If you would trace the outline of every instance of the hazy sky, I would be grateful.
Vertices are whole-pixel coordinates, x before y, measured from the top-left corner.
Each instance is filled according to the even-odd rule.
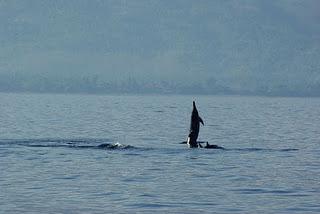
[[[10,85],[16,85],[24,90],[36,90],[40,84],[43,91],[50,90],[49,86],[57,88],[80,84],[82,80],[96,78],[94,84],[119,83],[133,79],[140,84],[154,84],[164,82],[169,84],[173,91],[179,88],[180,93],[186,87],[196,91],[198,86],[203,91],[213,93],[217,91],[230,90],[236,93],[279,93],[320,95],[320,0],[312,0],[183,0],[179,1],[169,0],[116,0],[112,1],[96,0],[27,0],[0,0],[0,85],[0,90],[10,89]]]

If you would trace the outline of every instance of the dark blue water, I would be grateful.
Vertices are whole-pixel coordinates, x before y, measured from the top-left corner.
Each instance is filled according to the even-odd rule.
[[[112,96],[32,94],[0,94],[0,213],[206,213],[320,213],[320,98],[282,98],[198,96]],[[226,150],[189,149],[179,143],[187,137],[193,98],[197,101],[199,113],[205,123],[200,132],[200,140],[223,146]]]

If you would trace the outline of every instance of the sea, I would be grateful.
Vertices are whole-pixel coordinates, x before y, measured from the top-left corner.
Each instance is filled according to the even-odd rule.
[[[84,213],[260,213],[320,213],[320,98],[290,97],[176,95],[113,95],[0,93],[0,214],[59,213],[71,214]],[[200,127],[199,140],[223,147],[225,149],[191,149],[180,143],[186,140],[189,129],[193,100],[205,124]]]

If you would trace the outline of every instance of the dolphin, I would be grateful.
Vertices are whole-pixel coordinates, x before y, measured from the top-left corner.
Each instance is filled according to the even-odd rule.
[[[197,143],[197,139],[199,134],[200,126],[200,124],[201,122],[203,126],[205,124],[199,115],[195,104],[195,101],[193,101],[193,108],[191,118],[190,128],[189,133],[187,140],[188,147],[191,148],[195,148],[202,147],[201,144],[199,144]]]

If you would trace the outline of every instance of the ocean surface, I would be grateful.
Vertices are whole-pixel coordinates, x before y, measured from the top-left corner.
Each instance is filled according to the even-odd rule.
[[[230,96],[140,96],[25,94],[0,93],[0,213],[190,213],[320,213],[320,98],[281,98]],[[186,140],[189,126],[193,100],[196,100],[199,113],[205,124],[200,130],[199,140],[222,146],[225,150],[189,149],[184,145],[179,143]]]

